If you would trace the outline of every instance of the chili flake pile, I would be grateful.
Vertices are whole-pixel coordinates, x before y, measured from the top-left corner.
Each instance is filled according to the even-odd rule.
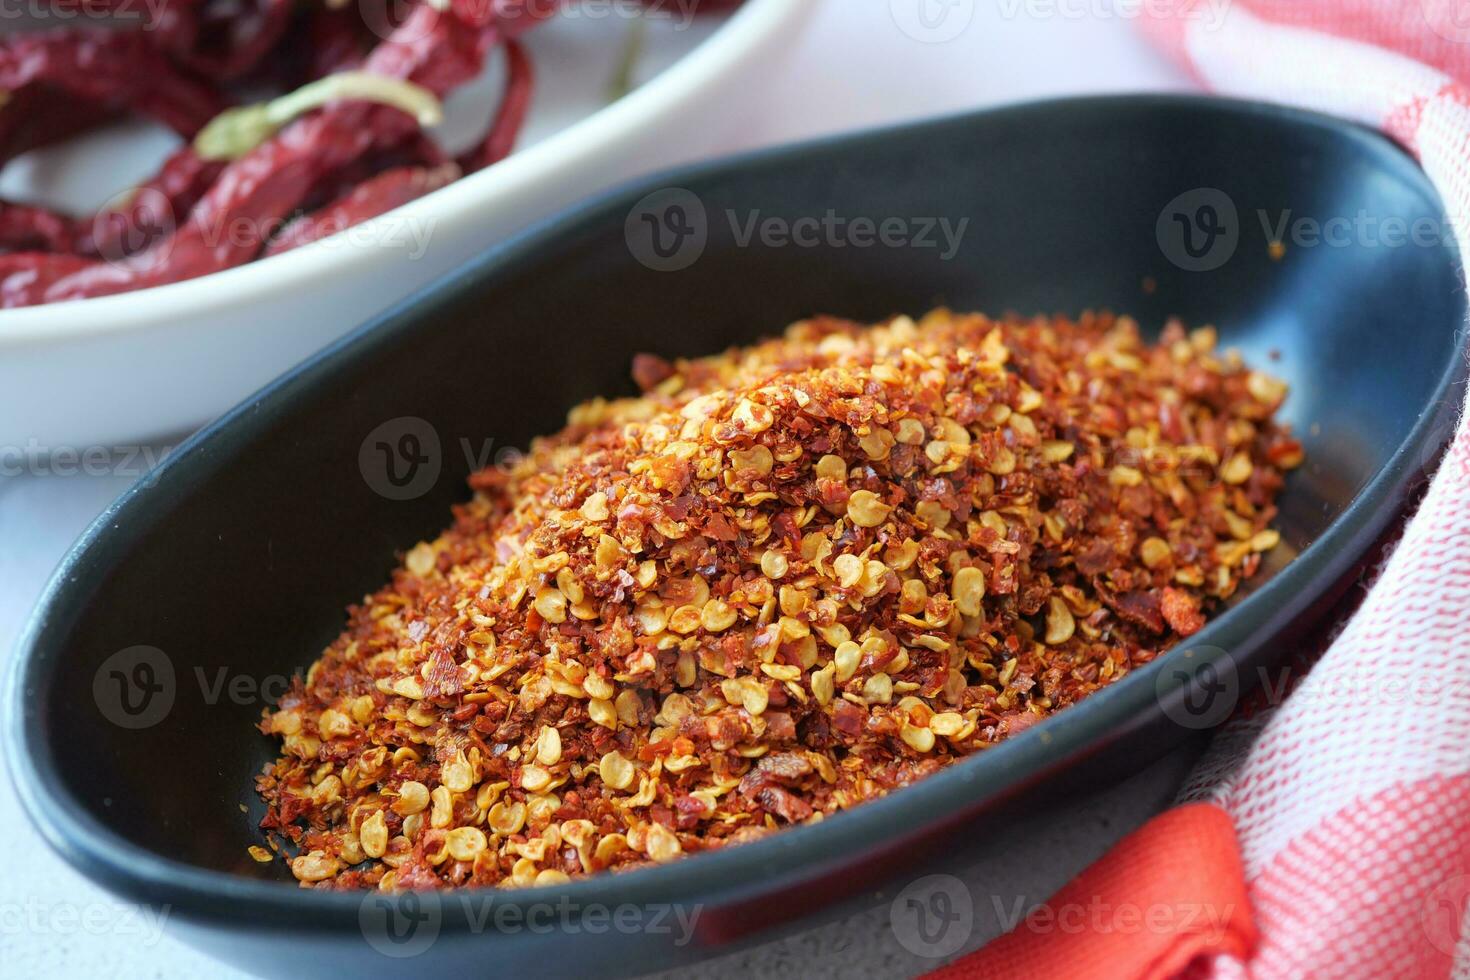
[[[1280,536],[1269,527],[1285,470],[1301,462],[1301,447],[1273,418],[1286,386],[1215,350],[1214,330],[1168,325],[1157,345],[1144,344],[1132,319],[1108,315],[1004,321],[943,311],[869,327],[827,317],[794,324],[783,338],[709,358],[672,363],[646,355],[633,364],[643,397],[580,405],[561,434],[537,441],[513,467],[479,471],[451,529],[409,551],[390,584],[350,611],[349,626],[260,726],[283,740],[280,758],[257,779],[269,811],[263,824],[301,882],[321,887],[525,886],[678,858],[823,817],[903,786],[1020,731],[1121,677],[1203,626],[1206,612],[1253,574]]]

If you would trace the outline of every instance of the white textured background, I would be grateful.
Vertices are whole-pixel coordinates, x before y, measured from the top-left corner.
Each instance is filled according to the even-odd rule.
[[[1086,92],[1187,89],[1188,82],[1144,45],[1110,0],[811,0],[823,4],[795,59],[760,81],[779,97],[764,101],[779,108],[728,146],[731,150],[1004,102]],[[0,818],[7,860],[0,882],[0,971],[7,976],[183,977],[237,974],[171,939],[165,919],[161,933],[75,873],[48,851],[22,814],[7,780],[0,784]],[[975,899],[975,925],[967,949],[996,932],[993,897],[1008,909],[1017,898],[1040,901],[1116,839],[1167,804],[1188,760],[1179,754],[1105,793],[1028,817],[1003,827],[1004,846],[947,870],[965,882]],[[131,473],[95,476],[52,474],[0,477],[0,650],[8,657],[15,634],[55,562],[93,516],[132,481]],[[758,947],[737,951],[684,974],[699,976],[911,976],[935,964],[905,951],[888,925],[891,891],[859,901],[852,916]],[[943,43],[919,42],[899,28],[895,19],[923,4],[935,15],[946,15],[941,31],[957,35]],[[976,827],[984,835],[1001,828]]]

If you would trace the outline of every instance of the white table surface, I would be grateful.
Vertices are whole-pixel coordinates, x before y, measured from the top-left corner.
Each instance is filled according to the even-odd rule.
[[[1145,46],[1110,2],[1031,4],[1017,0],[825,0],[796,58],[766,78],[779,111],[756,122],[730,150],[1005,102],[1077,93],[1189,89],[1186,78]],[[0,970],[11,976],[189,977],[238,975],[171,938],[165,917],[161,930],[79,876],[49,851],[24,817],[7,779],[0,783],[0,816],[9,860],[0,885]],[[1039,815],[1009,833],[1006,849],[948,870],[964,881],[976,898],[975,926],[966,949],[998,931],[992,895],[1008,907],[1016,899],[1041,900],[1120,836],[1166,805],[1188,759],[1180,753],[1105,793]],[[135,479],[145,462],[129,449],[102,473],[54,461],[22,476],[0,475],[0,650],[8,658],[15,635],[50,571],[73,539],[104,506]],[[936,964],[905,951],[889,926],[890,890],[847,919],[711,961],[686,976],[794,976],[913,975]],[[958,35],[942,43],[918,41],[896,24],[921,3],[941,18],[937,30]],[[57,397],[85,397],[85,393],[57,392]]]

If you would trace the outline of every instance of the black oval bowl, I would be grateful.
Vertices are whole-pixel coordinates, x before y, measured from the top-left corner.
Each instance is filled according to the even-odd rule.
[[[82,872],[132,900],[166,906],[186,938],[256,972],[324,975],[425,969],[509,973],[636,972],[709,953],[735,938],[794,919],[918,861],[962,827],[993,837],[1000,804],[1130,772],[1224,714],[1216,703],[1184,695],[1244,690],[1351,578],[1449,434],[1464,370],[1464,298],[1455,246],[1437,238],[1443,207],[1425,176],[1404,152],[1372,132],[1313,114],[1203,98],[1079,99],[1027,105],[744,157],[656,178],[568,213],[478,262],[330,348],[209,427],[101,516],[62,563],[21,641],[7,696],[7,758],[28,810],[49,842]],[[817,311],[871,319],[945,304],[964,310],[1043,312],[1112,307],[1155,329],[1170,315],[1218,326],[1223,341],[1292,382],[1286,413],[1308,450],[1280,503],[1284,541],[1259,579],[1191,643],[1032,730],[892,796],[747,846],[541,891],[466,892],[383,908],[377,897],[301,890],[277,863],[256,865],[245,848],[261,841],[252,778],[274,750],[252,727],[282,679],[305,668],[343,625],[343,608],[385,580],[397,553],[441,528],[476,462],[558,426],[570,404],[598,394],[624,392],[632,353],[696,354],[751,340]],[[700,914],[690,943],[639,918],[642,928],[609,927],[604,910],[671,905]],[[792,222],[801,242],[744,233],[752,216]],[[970,221],[954,254],[946,255],[939,219]],[[826,219],[827,214],[890,229],[885,243]],[[1291,212],[1284,256],[1268,248],[1282,210]],[[401,448],[423,464],[398,459],[399,490],[380,467]],[[650,251],[650,226],[663,231],[664,257]],[[1334,237],[1313,246],[1306,218]],[[563,929],[535,928],[539,908]]]

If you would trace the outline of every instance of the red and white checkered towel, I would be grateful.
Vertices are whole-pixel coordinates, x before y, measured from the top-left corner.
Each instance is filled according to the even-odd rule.
[[[1002,977],[1164,977],[1217,978],[1470,978],[1470,432],[1463,417],[1418,510],[1362,603],[1280,707],[1230,723],[1185,791],[1196,803],[1156,818],[1069,885],[1052,903],[1101,896],[1119,901],[1237,901],[1242,889],[1250,910],[1219,935],[1089,936],[1063,943],[1017,931],[935,974],[948,980]],[[1470,0],[1146,0],[1140,21],[1149,37],[1212,91],[1320,110],[1380,128],[1414,152],[1440,192],[1460,242],[1470,237]]]
[[[1470,622],[1470,431],[1463,422],[1422,504],[1364,602],[1303,683],[1279,708],[1228,733],[1196,779],[1197,795],[1216,801],[1233,817],[1260,942],[1249,961],[1218,958],[1213,967],[1218,977],[1438,977],[1470,975]],[[1459,0],[1235,0],[1219,22],[1196,16],[1200,0],[1181,0],[1167,17],[1143,18],[1149,34],[1207,87],[1221,93],[1296,104],[1380,127],[1415,153],[1440,191],[1461,241],[1470,215],[1470,4]],[[1384,687],[1386,677],[1409,681],[1395,692]]]

